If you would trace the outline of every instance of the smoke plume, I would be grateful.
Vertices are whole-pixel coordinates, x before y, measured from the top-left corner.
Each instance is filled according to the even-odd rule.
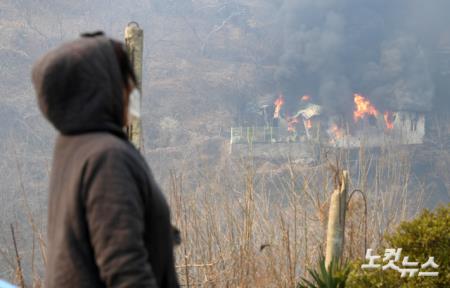
[[[450,11],[450,1],[390,0],[367,1],[363,0],[284,0],[279,11],[278,19],[283,39],[283,47],[276,76],[279,88],[292,101],[302,95],[309,94],[327,108],[338,113],[347,114],[353,106],[353,93],[357,92],[367,96],[379,109],[400,110],[428,111],[432,108],[435,91],[435,83],[433,77],[437,68],[432,65],[442,35],[448,30],[450,19],[444,11]]]

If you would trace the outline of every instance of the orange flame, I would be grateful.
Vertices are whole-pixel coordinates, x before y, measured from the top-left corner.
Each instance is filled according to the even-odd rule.
[[[304,122],[306,129],[311,129],[313,127],[312,120],[310,119],[305,119]]]
[[[334,137],[334,139],[340,139],[344,137],[344,131],[340,128],[339,128],[337,124],[333,123],[330,128],[329,130],[332,134]]]
[[[384,114],[384,118],[387,130],[388,129],[393,129],[394,127],[393,119],[393,115],[392,112],[385,112]]]
[[[301,97],[301,101],[305,101],[304,102],[311,100],[311,97],[309,95],[305,95]]]
[[[278,98],[275,100],[274,105],[275,105],[274,118],[276,119],[280,117],[280,111],[284,103],[284,98],[282,94],[280,94]]]
[[[359,94],[354,94],[355,111],[354,112],[354,121],[356,122],[361,119],[365,118],[367,114],[368,115],[377,116],[378,112],[376,108],[372,105],[370,101],[361,95]]]
[[[298,119],[299,118],[291,117],[293,118],[288,118],[288,131],[291,132],[295,132],[296,130],[296,129],[295,125],[299,122]]]

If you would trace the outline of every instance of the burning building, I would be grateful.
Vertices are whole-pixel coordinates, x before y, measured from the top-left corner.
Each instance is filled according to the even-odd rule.
[[[285,108],[286,102],[283,95],[280,92],[272,105],[265,104],[260,107],[261,115],[264,121],[258,121],[264,123],[264,126],[255,125],[251,127],[235,127],[231,129],[231,144],[266,143],[278,143],[287,142],[292,143],[315,139],[318,140],[318,126],[321,123],[318,120],[322,112],[322,107],[316,104],[310,102],[311,96],[304,96],[300,97],[301,101],[294,114]]]
[[[283,95],[279,94],[272,105],[262,105],[265,126],[235,127],[231,129],[231,144],[263,144],[288,143],[302,145],[314,145],[318,144],[332,147],[347,148],[356,148],[361,146],[376,147],[387,145],[399,145],[422,144],[425,134],[425,113],[413,111],[381,111],[365,96],[360,93],[354,93],[353,98],[354,105],[351,117],[352,121],[345,121],[347,118],[325,109],[312,101],[312,97],[308,95],[301,96],[296,107],[286,107],[286,102]],[[292,110],[297,111],[292,114]]]
[[[241,129],[233,130],[231,143],[235,144],[253,141],[264,143],[288,142],[303,145],[319,144],[334,147],[356,148],[362,146],[377,147],[385,145],[406,145],[423,143],[427,127],[431,133],[432,125],[426,124],[426,113],[448,113],[450,73],[450,35],[447,25],[438,25],[449,21],[441,7],[450,4],[426,5],[419,1],[402,5],[389,1],[369,3],[354,1],[319,1],[285,1],[280,13],[279,26],[280,54],[273,75],[274,85],[284,96],[272,95],[271,101],[266,102],[267,120],[263,128],[257,127],[250,128],[250,137]],[[425,7],[434,11],[430,15],[440,14],[440,21],[430,21],[423,11]],[[431,29],[418,29],[419,23],[429,23]],[[254,131],[270,131],[270,137],[253,137],[265,134]],[[398,19],[406,19],[407,24]]]
[[[355,148],[363,145],[370,147],[382,146],[388,144],[400,145],[421,144],[425,136],[425,113],[412,111],[387,111],[381,112],[372,104],[368,98],[355,92],[354,99],[353,123],[346,125],[346,129],[340,128],[337,123],[332,123],[328,131],[328,133],[331,139],[329,143],[333,146],[345,148]]]

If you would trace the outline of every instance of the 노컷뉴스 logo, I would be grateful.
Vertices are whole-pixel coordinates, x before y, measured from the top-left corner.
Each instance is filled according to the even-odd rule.
[[[365,259],[370,262],[367,264],[362,264],[361,267],[363,269],[379,269],[386,270],[391,269],[399,272],[402,278],[407,276],[414,277],[417,273],[419,277],[435,277],[439,275],[439,272],[429,270],[436,269],[440,266],[435,263],[434,257],[432,256],[429,257],[428,261],[422,264],[418,262],[410,262],[409,256],[404,256],[401,265],[402,267],[397,266],[396,263],[400,261],[402,248],[396,249],[386,249],[382,261],[384,265],[379,264],[381,256],[377,255],[372,255],[373,249],[368,249],[366,253]]]

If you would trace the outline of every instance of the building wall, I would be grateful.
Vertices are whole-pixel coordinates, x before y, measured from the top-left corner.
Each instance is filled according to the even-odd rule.
[[[422,144],[425,136],[425,115],[421,113],[413,112],[402,111],[394,113],[394,131],[398,136],[401,144]]]

